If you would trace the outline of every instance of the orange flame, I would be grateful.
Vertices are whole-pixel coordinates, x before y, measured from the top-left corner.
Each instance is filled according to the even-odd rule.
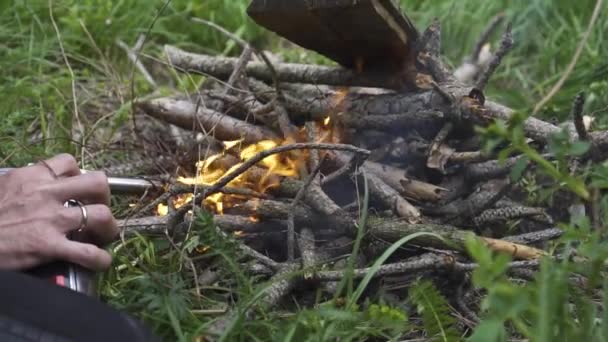
[[[308,141],[306,129],[302,128],[298,133],[283,140],[264,140],[248,145],[244,144],[244,139],[222,142],[224,151],[210,156],[196,163],[196,175],[192,177],[178,177],[177,181],[183,184],[197,186],[210,186],[218,182],[221,178],[230,173],[261,152],[291,143]],[[231,181],[226,185],[230,187],[253,190],[259,193],[264,193],[280,185],[280,177],[297,177],[306,163],[310,154],[309,151],[291,151],[278,154],[273,154],[259,161],[256,166],[266,169],[265,173],[260,175],[259,171],[248,170]],[[204,206],[215,213],[222,215],[227,209],[251,199],[244,196],[230,195],[218,193],[206,198],[203,202]],[[339,135],[333,119],[335,114],[330,113],[326,118],[315,124],[317,130],[315,139],[317,143],[339,141]],[[348,93],[348,89],[339,89],[332,99],[332,101],[339,117]],[[190,193],[177,196],[174,202],[174,207],[178,208],[192,202],[194,195]],[[161,216],[169,215],[169,205],[160,203],[157,208],[157,214]],[[234,165],[226,164],[226,157],[234,154],[238,156],[240,161]],[[257,217],[251,215],[250,219],[253,223],[260,221]]]

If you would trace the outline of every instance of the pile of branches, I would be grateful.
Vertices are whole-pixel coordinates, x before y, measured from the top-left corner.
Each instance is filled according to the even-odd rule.
[[[361,245],[353,276],[359,280],[370,273],[369,265],[394,243],[408,236],[422,232],[393,254],[372,276],[376,288],[397,283],[403,287],[420,276],[457,282],[440,288],[449,292],[461,288],[460,283],[476,266],[467,254],[466,239],[477,239],[498,253],[507,253],[513,257],[509,273],[514,278],[531,279],[545,251],[546,243],[563,235],[554,223],[569,219],[566,208],[575,204],[578,197],[566,194],[554,207],[532,207],[525,204],[525,194],[510,176],[512,170],[524,157],[513,153],[506,161],[498,161],[498,152],[483,152],[481,139],[475,133],[475,126],[487,126],[498,120],[509,120],[514,110],[485,98],[484,90],[494,72],[514,44],[509,26],[496,51],[484,57],[482,48],[491,34],[485,32],[467,62],[455,72],[441,62],[440,49],[441,28],[437,20],[422,35],[416,47],[416,73],[390,74],[358,72],[342,68],[271,61],[265,53],[234,37],[244,47],[240,58],[217,57],[188,52],[172,46],[165,46],[167,63],[178,72],[205,75],[207,80],[195,94],[140,100],[136,107],[153,118],[203,135],[197,143],[199,151],[222,152],[222,141],[242,140],[249,144],[268,139],[291,139],[303,128],[305,138],[260,153],[224,175],[214,185],[193,187],[177,184],[123,224],[126,232],[157,233],[179,237],[192,222],[188,212],[216,193],[237,194],[247,199],[242,204],[213,217],[219,235],[240,232],[239,247],[253,262],[246,267],[266,279],[276,279],[263,300],[272,307],[297,298],[305,303],[305,293],[319,290],[330,298],[346,272],[346,260],[356,242]],[[227,186],[246,171],[253,182],[268,173],[257,163],[270,155],[301,150],[307,151],[306,169],[299,177],[280,177],[279,185],[265,194]],[[575,100],[572,123],[564,129],[572,141],[583,140],[591,143],[591,151],[578,159],[578,164],[602,161],[608,152],[608,132],[591,132],[583,119],[582,98]],[[551,136],[565,128],[531,117],[522,124],[530,145],[544,155]],[[153,215],[156,205],[186,192],[196,193],[191,205],[170,209],[167,216]],[[333,128],[341,132],[339,141],[316,143],[316,124],[328,118]],[[454,297],[464,316],[474,316],[461,295]],[[224,161],[231,166],[241,162],[238,157],[227,152]],[[301,271],[297,277],[283,277],[287,273]],[[535,165],[529,162],[526,169],[533,172]],[[590,199],[584,206],[594,208]],[[497,29],[494,21],[488,30]],[[515,231],[508,229],[516,221]]]

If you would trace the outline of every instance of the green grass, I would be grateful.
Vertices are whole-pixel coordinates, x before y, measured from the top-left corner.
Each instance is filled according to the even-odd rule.
[[[122,137],[115,130],[129,125],[131,112],[129,105],[132,95],[143,96],[152,91],[138,72],[134,72],[125,52],[116,45],[118,38],[132,46],[140,34],[146,34],[145,55],[159,56],[165,43],[204,53],[238,55],[239,49],[222,35],[189,19],[195,17],[212,20],[258,46],[282,54],[289,61],[323,61],[315,54],[299,49],[288,48],[275,36],[254,25],[244,12],[248,1],[240,0],[106,1],[98,0],[50,1],[58,32],[54,29],[48,1],[0,1],[0,115],[0,156],[3,166],[17,166],[60,152],[70,152],[84,157],[85,165],[101,165],[106,158],[124,158],[122,151],[99,147],[118,143]],[[529,112],[558,80],[570,61],[585,30],[595,4],[594,0],[578,0],[574,6],[571,0],[452,0],[401,0],[402,6],[421,31],[435,17],[440,17],[443,27],[443,52],[448,63],[456,67],[470,52],[473,44],[489,19],[503,10],[513,23],[516,44],[491,82],[488,96],[515,108]],[[186,270],[182,254],[164,240],[138,237],[117,245],[115,268],[104,276],[102,292],[105,300],[117,307],[134,313],[145,320],[160,334],[171,339],[179,335],[191,340],[218,316],[206,310],[221,309],[230,296],[255,299],[259,289],[249,275],[234,268],[224,269],[225,289],[206,290],[199,295],[193,293],[192,274]],[[393,307],[388,311],[354,308],[345,312],[322,307],[317,310],[303,310],[288,319],[275,312],[259,312],[272,323],[242,321],[236,325],[231,338],[243,340],[309,340],[356,339],[366,336],[395,336],[405,328],[400,323],[401,312]],[[600,16],[574,72],[559,93],[539,115],[547,118],[566,119],[572,98],[581,89],[588,93],[587,112],[600,110],[608,105],[608,14]],[[204,257],[212,264],[227,264],[240,257],[227,241],[215,240],[208,231],[213,224],[207,221],[189,244],[194,247],[200,240],[212,246],[213,253]],[[174,82],[184,82],[166,70],[156,67],[154,73],[163,88]],[[76,111],[85,128],[84,137],[72,134],[78,126],[75,116]],[[606,127],[608,116],[598,112],[598,125]],[[61,44],[73,73],[65,63]],[[73,84],[78,96],[74,107]],[[495,46],[499,38],[497,34],[493,39]]]

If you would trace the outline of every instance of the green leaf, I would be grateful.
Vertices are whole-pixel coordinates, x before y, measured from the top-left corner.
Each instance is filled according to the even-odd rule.
[[[417,238],[421,236],[432,236],[442,241],[446,240],[444,238],[436,234],[424,232],[421,232],[409,235],[402,238],[389,247],[376,261],[372,266],[359,285],[354,293],[350,298],[348,307],[352,307],[359,299],[375,274],[380,268],[383,263],[397,250],[402,246],[412,240]]]
[[[520,179],[526,169],[527,166],[529,162],[529,158],[526,156],[522,156],[516,163],[513,167],[511,171],[510,176],[512,181],[516,181]]]
[[[499,320],[495,319],[489,319],[481,322],[476,328],[474,332],[468,339],[469,342],[499,342],[506,341],[506,331],[503,322]]]
[[[572,143],[567,152],[569,155],[574,156],[580,156],[588,152],[591,146],[592,145],[588,142],[584,141],[577,141],[573,143]]]

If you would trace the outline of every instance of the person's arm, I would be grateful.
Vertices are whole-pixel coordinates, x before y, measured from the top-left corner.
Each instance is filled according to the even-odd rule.
[[[21,270],[33,267],[55,260],[71,262],[93,270],[105,270],[111,265],[111,257],[108,252],[99,247],[112,241],[118,235],[118,227],[110,209],[110,191],[105,173],[93,172],[82,174],[74,157],[67,154],[62,154],[30,166],[15,169],[0,177],[0,269],[11,270]],[[82,228],[92,239],[93,243],[85,243],[73,241],[67,238],[68,233]],[[86,226],[82,227],[83,219],[83,210],[79,207],[67,207],[63,205],[70,200],[77,200],[83,204],[86,214]]]

